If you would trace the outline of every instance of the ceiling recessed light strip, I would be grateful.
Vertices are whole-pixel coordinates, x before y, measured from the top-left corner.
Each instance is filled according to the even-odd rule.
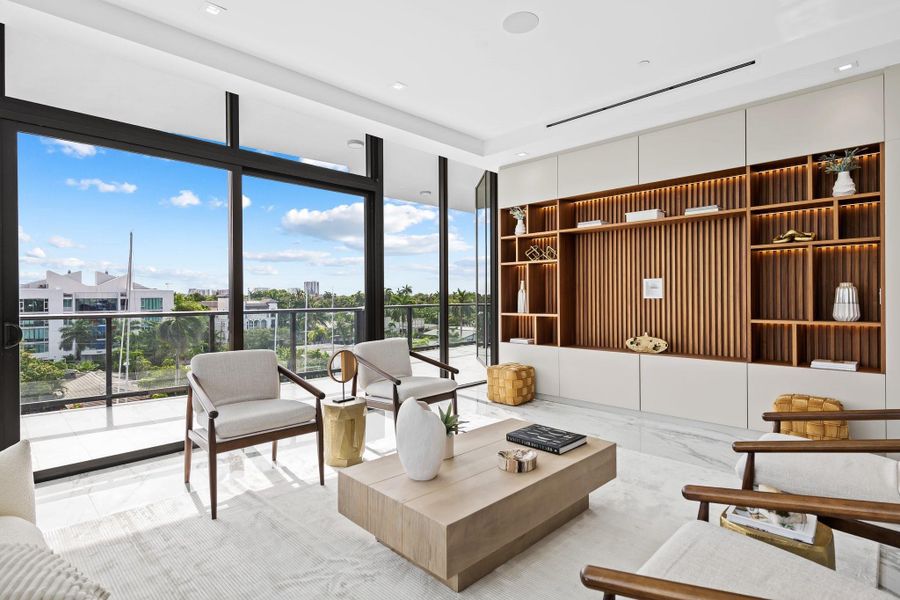
[[[838,72],[843,72],[851,70],[859,65],[857,61],[852,61],[854,62],[847,63],[836,67],[835,70]]]
[[[612,104],[551,123],[545,126],[548,128],[563,124],[621,106],[696,83],[735,71],[741,69],[755,65],[756,60],[751,60],[743,63],[685,81]]]
[[[399,81],[395,81],[391,86],[394,90],[402,90],[406,88],[408,86],[404,83]]]
[[[213,3],[208,1],[205,5],[205,12],[215,16],[220,14],[224,11],[227,11],[227,8]]]

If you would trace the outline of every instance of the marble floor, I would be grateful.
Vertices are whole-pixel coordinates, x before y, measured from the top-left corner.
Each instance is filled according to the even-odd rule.
[[[175,396],[167,398],[127,402],[108,407],[87,407],[24,415],[21,419],[22,437],[32,442],[33,468],[38,471],[179,441],[183,439],[185,396]],[[456,379],[462,383],[482,381],[486,378],[485,368],[475,357],[473,345],[451,348],[450,364],[461,370]],[[309,380],[330,396],[341,396],[341,385],[328,378],[319,378]],[[436,368],[414,359],[413,372],[417,375],[435,375]],[[290,398],[302,398],[304,393],[293,384],[283,383],[283,397]],[[423,352],[428,357],[439,358],[437,349]],[[345,393],[351,393],[349,384]]]

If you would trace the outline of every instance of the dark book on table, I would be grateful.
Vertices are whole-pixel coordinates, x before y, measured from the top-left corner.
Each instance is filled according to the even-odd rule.
[[[510,442],[519,444],[539,450],[556,454],[563,454],[588,442],[585,435],[565,431],[541,425],[531,425],[508,433],[505,439]]]

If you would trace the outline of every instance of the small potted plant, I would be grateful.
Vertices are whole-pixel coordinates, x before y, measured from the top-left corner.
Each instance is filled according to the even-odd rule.
[[[851,150],[845,150],[843,158],[834,153],[820,157],[819,160],[826,162],[824,168],[826,173],[833,173],[838,174],[832,192],[834,197],[852,195],[856,193],[856,186],[850,174],[850,170],[855,170],[860,168],[858,154],[866,148],[855,148]]]
[[[445,427],[446,433],[446,437],[444,459],[454,458],[454,441],[455,437],[459,432],[459,426],[466,423],[466,421],[460,421],[458,415],[453,413],[452,406],[448,406],[447,412],[444,412],[439,405],[438,409],[440,418]]]
[[[519,206],[515,206],[509,209],[510,214],[517,222],[514,232],[515,235],[522,235],[526,233],[526,228],[525,224],[526,212],[524,208]]]

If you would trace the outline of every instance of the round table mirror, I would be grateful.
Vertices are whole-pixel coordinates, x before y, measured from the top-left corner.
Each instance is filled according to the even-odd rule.
[[[328,375],[335,381],[343,384],[353,379],[357,371],[357,361],[355,356],[351,350],[340,350],[333,355],[328,364]]]

